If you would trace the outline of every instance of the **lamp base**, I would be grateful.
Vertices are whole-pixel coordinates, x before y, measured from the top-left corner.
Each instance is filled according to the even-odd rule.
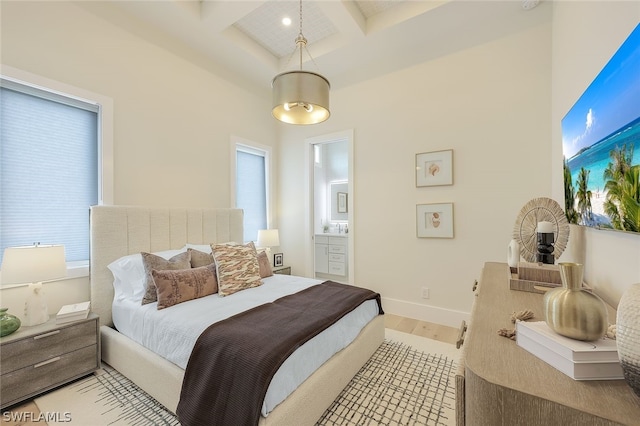
[[[49,312],[41,282],[37,283],[33,283],[29,284],[29,294],[25,303],[24,315],[25,319],[23,326],[31,326],[38,325],[47,322],[49,319]]]

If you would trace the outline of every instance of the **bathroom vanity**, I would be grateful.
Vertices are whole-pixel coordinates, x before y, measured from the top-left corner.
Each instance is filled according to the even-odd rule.
[[[348,234],[331,233],[315,234],[315,268],[316,276],[320,276],[318,274],[334,276],[344,278],[348,276]]]

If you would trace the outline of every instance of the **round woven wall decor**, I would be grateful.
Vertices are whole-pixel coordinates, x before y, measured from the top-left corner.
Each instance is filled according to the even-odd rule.
[[[537,244],[537,223],[543,221],[550,222],[554,225],[554,253],[555,259],[558,259],[565,249],[568,241],[570,228],[564,212],[562,208],[555,200],[549,198],[541,197],[530,200],[523,206],[516,220],[513,231],[513,238],[519,242],[521,255],[527,262],[536,262]]]

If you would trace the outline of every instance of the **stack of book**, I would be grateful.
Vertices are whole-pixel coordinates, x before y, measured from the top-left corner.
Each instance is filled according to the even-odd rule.
[[[68,305],[64,305],[59,311],[56,316],[56,323],[60,324],[74,321],[87,318],[90,310],[90,302],[89,301]]]
[[[576,340],[562,336],[553,331],[544,321],[532,322],[519,321],[516,325],[516,340],[518,345],[565,374],[576,380],[611,380],[624,378],[622,368],[620,364],[617,349],[616,340],[605,338],[589,342]]]

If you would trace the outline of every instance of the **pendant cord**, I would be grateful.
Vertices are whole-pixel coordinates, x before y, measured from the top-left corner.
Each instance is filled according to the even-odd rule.
[[[304,44],[306,48],[306,39],[304,38],[302,30],[303,22],[302,0],[300,0],[299,5],[299,35],[297,40],[296,43],[300,49],[300,53],[299,60],[300,70],[302,70],[302,52],[303,48],[300,44],[304,39]]]
[[[303,29],[303,19],[302,0],[300,0],[299,4],[299,33],[295,41],[296,45],[296,49],[292,51],[286,64],[290,64],[292,59],[295,54],[297,49],[299,49],[299,67],[302,72],[303,69],[303,49],[309,57],[315,68],[319,70],[319,68],[313,57],[307,47],[308,40],[304,37],[302,27]]]

